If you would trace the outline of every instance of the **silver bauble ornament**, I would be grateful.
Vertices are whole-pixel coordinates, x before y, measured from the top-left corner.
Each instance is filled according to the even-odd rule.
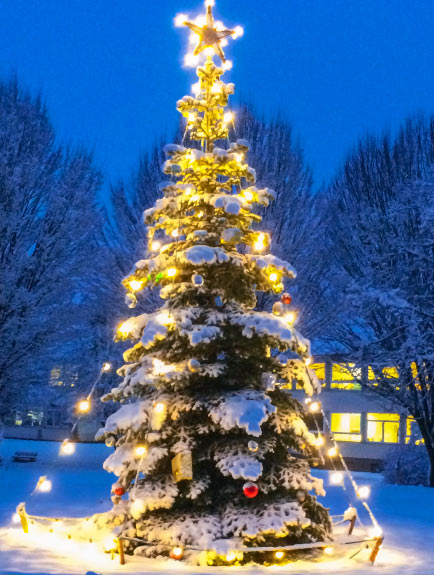
[[[259,446],[257,442],[253,440],[250,440],[248,443],[248,449],[253,452],[255,452],[258,450]]]
[[[200,369],[200,362],[196,359],[193,358],[188,361],[188,367],[191,372],[194,373],[198,372]]]
[[[111,436],[108,436],[105,440],[105,445],[108,447],[113,447],[115,443],[115,437]]]
[[[272,313],[277,316],[278,316],[282,315],[284,308],[283,304],[280,302],[275,302],[272,307]]]
[[[125,297],[125,302],[129,308],[134,308],[137,304],[137,299],[135,295],[131,293],[127,293]]]

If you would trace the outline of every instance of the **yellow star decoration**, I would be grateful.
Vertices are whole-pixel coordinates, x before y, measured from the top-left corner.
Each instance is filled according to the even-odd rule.
[[[212,12],[212,7],[213,3],[208,1],[206,5],[207,10],[205,24],[202,26],[189,21],[182,22],[186,26],[199,37],[198,43],[194,50],[193,55],[196,56],[198,55],[207,48],[212,48],[217,55],[218,55],[224,64],[225,60],[225,56],[220,41],[229,36],[236,34],[236,30],[225,29],[221,30],[217,30],[214,24],[214,20]]]

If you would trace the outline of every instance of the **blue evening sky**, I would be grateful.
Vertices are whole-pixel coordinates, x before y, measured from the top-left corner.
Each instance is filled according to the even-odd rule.
[[[305,148],[307,159],[314,169],[317,183],[330,177],[355,139],[367,130],[393,129],[409,112],[434,112],[434,0],[217,0],[216,12],[227,25],[242,24],[245,30],[245,37],[230,43],[227,53],[234,62],[234,69],[227,77],[236,83],[238,94],[254,103],[259,111],[269,114],[280,111],[292,121]],[[171,134],[177,121],[175,103],[195,81],[194,73],[181,67],[188,31],[173,28],[173,17],[179,12],[195,15],[202,7],[200,0],[0,0],[0,74],[17,71],[20,79],[33,89],[42,90],[59,137],[94,147],[98,161],[112,180],[128,175],[137,162],[139,155],[162,136]]]

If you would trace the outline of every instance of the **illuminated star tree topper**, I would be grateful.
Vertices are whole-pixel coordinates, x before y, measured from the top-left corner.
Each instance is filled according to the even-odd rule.
[[[219,56],[223,64],[227,62],[222,48],[227,45],[227,37],[236,38],[242,36],[243,30],[241,26],[238,26],[233,29],[226,28],[222,22],[214,20],[212,9],[214,5],[214,0],[205,0],[206,16],[200,15],[193,21],[188,20],[187,16],[183,14],[179,14],[175,19],[175,26],[187,26],[192,32],[190,39],[191,44],[196,44],[192,53],[187,54],[185,58],[185,64],[195,66],[198,62],[198,56],[204,52],[207,57],[211,57],[215,54]]]

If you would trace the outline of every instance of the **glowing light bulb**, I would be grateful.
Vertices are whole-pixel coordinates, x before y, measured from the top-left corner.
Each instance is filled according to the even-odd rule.
[[[274,554],[275,559],[277,560],[281,560],[284,556],[285,555],[284,551],[276,551]]]
[[[197,214],[198,217],[201,218],[203,217],[204,213],[203,211],[199,211]]]
[[[376,525],[368,530],[368,533],[370,537],[380,537],[383,535],[383,531],[381,527],[378,525]]]
[[[184,25],[187,20],[188,22],[188,16],[184,14],[180,13],[175,17],[174,22],[175,27],[180,27]]]
[[[157,240],[156,240],[151,243],[151,247],[152,251],[158,251],[161,247],[161,242]]]
[[[322,435],[318,435],[315,439],[314,444],[319,447],[323,446],[325,442],[325,440],[323,436]]]
[[[44,493],[51,491],[52,487],[52,483],[51,480],[49,480],[44,476],[38,480],[37,487],[37,489],[41,492],[46,492]]]
[[[331,458],[336,456],[338,453],[338,449],[336,447],[332,447],[328,449],[327,454]]]
[[[264,233],[260,233],[257,238],[254,244],[254,247],[255,251],[263,251],[265,247],[265,235]]]
[[[170,555],[172,559],[179,560],[183,557],[184,552],[182,547],[177,546],[172,549]]]
[[[188,113],[187,119],[189,123],[192,123],[196,121],[196,115],[193,111],[192,113]]]
[[[234,118],[234,114],[231,112],[225,112],[223,116],[223,122],[227,124],[233,122]]]
[[[233,65],[232,61],[228,60],[226,60],[222,65],[223,70],[228,71],[232,69]]]
[[[129,285],[131,289],[133,292],[138,291],[142,288],[143,282],[138,280],[131,280],[129,283]]]
[[[82,399],[84,400],[80,400],[77,405],[77,410],[82,413],[85,413],[89,411],[90,409],[90,401],[87,399]]]
[[[370,487],[368,486],[362,486],[358,488],[357,492],[357,496],[361,499],[365,499],[369,498],[371,491]]]
[[[252,201],[254,197],[252,192],[247,190],[246,190],[242,192],[244,197],[247,201]]]
[[[146,455],[147,451],[147,450],[146,446],[137,446],[135,449],[135,455],[138,457],[142,457]]]
[[[104,539],[103,544],[104,549],[106,552],[110,552],[116,549],[117,547],[116,541],[114,540],[113,536],[108,536]]]
[[[311,402],[309,406],[309,411],[313,413],[318,412],[320,409],[321,405],[319,402],[315,401],[316,402]]]
[[[166,326],[167,326],[171,325],[175,323],[174,318],[173,318],[168,310],[162,310],[156,317],[157,321]]]
[[[199,61],[199,57],[191,53],[187,53],[184,57],[184,66],[189,67],[195,67],[198,65]]]
[[[178,229],[174,229],[171,233],[171,235],[173,238],[177,238],[179,235],[179,231]]]
[[[231,551],[229,552],[228,552],[225,558],[227,562],[232,562],[236,559],[236,555],[235,552]]]
[[[164,412],[165,410],[165,404],[161,402],[159,402],[155,404],[154,408],[156,413],[160,413],[160,414]]]
[[[236,26],[234,29],[235,34],[232,34],[232,38],[236,39],[243,36],[244,33],[244,29],[240,26]]]
[[[334,552],[334,548],[332,546],[328,546],[324,548],[324,553],[327,555],[332,555]]]
[[[64,440],[61,445],[60,450],[60,454],[63,455],[71,455],[75,453],[75,449],[76,449],[75,443],[72,443],[67,440]]]
[[[172,277],[176,276],[177,272],[177,269],[175,268],[169,268],[167,271],[167,277]]]
[[[309,366],[312,362],[312,357],[306,357],[305,359],[304,357],[304,362],[306,366]]]
[[[106,372],[110,371],[112,366],[110,362],[104,362],[102,368],[103,371]]]
[[[120,335],[125,336],[129,334],[130,330],[130,324],[127,320],[119,325],[117,330]]]
[[[215,82],[211,88],[211,93],[214,94],[218,94],[222,93],[222,85],[220,82]]]
[[[269,280],[274,283],[278,281],[278,274],[276,272],[272,272],[269,276]]]
[[[290,311],[284,316],[286,321],[290,324],[294,324],[294,323],[296,319],[296,313],[292,311]]]
[[[343,472],[339,471],[334,471],[336,472],[331,473],[329,478],[330,480],[330,484],[335,485],[342,485],[344,481],[344,476]]]

